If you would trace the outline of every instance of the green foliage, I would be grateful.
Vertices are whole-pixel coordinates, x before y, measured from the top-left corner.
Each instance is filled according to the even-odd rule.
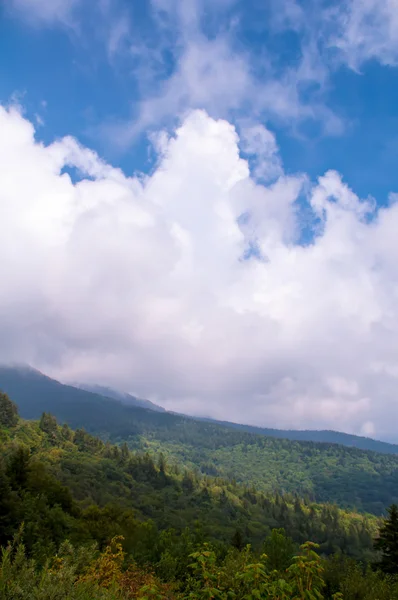
[[[224,479],[205,477],[193,472],[176,470],[165,455],[153,456],[139,451],[131,452],[124,444],[119,448],[92,436],[81,429],[74,432],[66,426],[59,427],[52,416],[45,414],[39,423],[20,421],[0,445],[4,459],[0,467],[0,487],[3,491],[0,501],[0,542],[9,539],[21,521],[25,521],[24,540],[28,552],[33,553],[39,562],[66,537],[77,543],[94,540],[103,548],[113,536],[123,534],[125,547],[142,561],[161,563],[163,571],[168,567],[179,579],[184,558],[192,549],[187,542],[183,549],[174,541],[170,547],[164,547],[165,539],[159,541],[165,530],[173,530],[178,538],[189,526],[197,542],[206,539],[241,548],[248,542],[257,550],[273,529],[282,528],[297,545],[310,539],[319,544],[322,553],[331,554],[338,550],[356,557],[368,559],[373,557],[372,540],[377,528],[377,520],[339,510],[333,506],[323,506],[288,495],[265,494]],[[267,550],[271,568],[279,568],[291,550],[292,541],[274,532],[269,539]],[[37,546],[35,541],[39,536],[43,542]]]
[[[120,540],[116,538],[99,555],[94,546],[76,548],[66,541],[61,546],[58,553],[50,558],[40,568],[34,559],[28,557],[22,544],[17,540],[2,550],[0,565],[0,600],[121,600],[131,598],[143,600],[148,596],[158,600],[167,599],[165,593],[170,589],[146,571],[131,567],[127,570],[122,571],[122,565],[125,559]]]
[[[7,427],[15,427],[18,421],[18,410],[16,405],[10,399],[6,394],[0,391],[0,425]]]
[[[270,535],[266,539],[263,545],[263,551],[267,558],[266,561],[267,567],[272,571],[276,570],[279,571],[284,571],[290,567],[292,557],[294,554],[296,547],[292,539],[286,536],[284,529],[273,529]]]
[[[375,543],[375,548],[381,552],[382,556],[381,555],[380,567],[385,573],[396,574],[398,573],[398,507],[394,503],[388,510],[388,515],[379,531],[379,535]]]
[[[324,568],[322,566],[318,555],[315,551],[318,545],[308,542],[301,546],[302,553],[300,555],[293,557],[293,564],[287,570],[293,580],[292,590],[296,597],[304,600],[319,600],[323,599],[322,590],[324,583],[322,576]]]
[[[39,424],[40,429],[46,433],[50,434],[50,435],[54,436],[58,433],[57,428],[57,422],[55,417],[48,413],[44,412],[41,417]]]
[[[220,563],[211,547],[205,546],[199,551],[192,554],[193,562],[190,566],[192,570],[193,576],[188,585],[189,593],[188,597],[197,600],[204,598],[225,600],[232,598],[247,600],[258,600],[262,599],[275,600],[324,600],[322,590],[326,586],[322,576],[323,570],[320,558],[314,550],[316,546],[308,542],[301,546],[299,555],[288,557],[292,564],[285,572],[270,570],[267,566],[267,556],[263,555],[253,562],[254,557],[248,546],[245,552],[241,554],[239,561],[233,560],[233,570],[231,570],[231,555],[224,561]]]
[[[68,545],[61,548],[59,555],[47,562],[43,568],[39,569],[34,559],[27,558],[23,544],[9,546],[2,551],[0,570],[0,599],[5,600],[88,600],[115,600],[123,596],[114,594],[115,590],[108,590],[98,585],[80,582],[78,578],[79,555],[82,551],[76,552],[72,548],[72,557]],[[69,550],[69,555],[64,552]]]
[[[397,579],[373,568],[369,565],[364,564],[340,555],[335,555],[334,557],[323,561],[325,586],[324,591],[326,598],[336,598],[341,593],[343,600],[398,600],[398,583]]]
[[[262,437],[239,431],[230,431],[211,424],[186,420],[171,428],[146,427],[140,439],[140,447],[149,449],[154,453],[162,451],[169,460],[199,471],[205,475],[209,473],[209,465],[213,466],[211,474],[223,478],[233,478],[239,483],[245,484],[267,493],[276,491],[295,494],[320,502],[331,502],[345,508],[381,515],[390,504],[398,501],[398,456],[378,454],[331,444],[320,444]],[[137,436],[129,436],[128,443],[133,447],[137,447]],[[117,441],[123,439],[116,435],[112,438]]]
[[[309,543],[302,545],[298,553],[290,557],[291,566],[285,571],[272,571],[267,564],[267,556],[254,554],[248,545],[242,553],[231,548],[224,557],[211,545],[205,544],[185,557],[186,572],[184,577],[176,582],[167,582],[168,576],[159,577],[148,564],[140,568],[122,549],[123,538],[115,538],[100,553],[94,545],[77,547],[66,541],[62,543],[57,553],[50,556],[42,566],[27,554],[18,534],[14,541],[2,550],[0,558],[0,599],[5,600],[95,600],[150,600],[201,600],[206,599],[233,600],[398,600],[398,584],[396,580],[352,561],[338,556],[326,561],[319,557],[313,544]]]
[[[75,388],[63,385],[34,371],[0,368],[0,385],[18,402],[22,415],[31,418],[39,418],[43,411],[53,413],[60,422],[65,422],[75,428],[82,428],[115,443],[127,442],[130,448],[155,455],[162,451],[167,462],[198,472],[202,475],[235,480],[265,493],[291,493],[322,503],[335,503],[344,508],[381,515],[390,504],[398,502],[398,454],[382,454],[334,444],[297,441],[272,437],[278,432],[231,424],[227,425],[133,407]],[[397,452],[397,447],[360,438],[321,432],[320,441],[342,441],[349,445],[357,443],[366,448],[379,449],[388,452]],[[289,432],[279,432],[282,437]],[[301,432],[304,437],[309,432]]]
[[[233,536],[230,544],[238,550],[242,550],[244,547],[243,537],[241,532],[238,528],[238,530],[236,530]]]
[[[149,453],[133,452],[125,445],[117,447],[93,437],[82,429],[74,432],[65,426],[59,427],[51,415],[44,415],[39,423],[20,421],[13,427],[0,429],[0,544],[3,548],[0,566],[0,598],[6,600],[35,598],[39,600],[123,600],[128,598],[162,600],[228,599],[243,600],[398,600],[398,584],[393,573],[398,515],[396,507],[391,507],[388,517],[382,525],[376,546],[382,554],[382,567],[388,574],[370,567],[368,563],[373,558],[372,538],[378,528],[376,519],[339,510],[336,506],[316,504],[288,494],[266,494],[230,481],[174,468],[165,453],[153,458]],[[302,543],[309,538],[321,544]]]

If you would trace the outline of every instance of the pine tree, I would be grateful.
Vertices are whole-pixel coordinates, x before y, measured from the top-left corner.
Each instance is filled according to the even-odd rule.
[[[13,490],[20,490],[25,488],[28,479],[30,458],[30,449],[23,445],[17,445],[8,458],[6,469],[6,474]]]
[[[267,565],[271,571],[276,570],[281,572],[287,569],[291,563],[291,559],[295,551],[295,545],[292,539],[286,536],[285,531],[282,527],[278,529],[273,529],[271,533],[264,542],[263,547],[263,551],[267,558]]]
[[[231,543],[232,546],[240,551],[244,549],[244,544],[242,532],[238,529],[237,529],[234,534],[232,538]]]
[[[121,446],[121,458],[123,462],[127,462],[129,460],[130,456],[130,452],[128,446],[126,442],[124,442]]]
[[[160,473],[165,474],[166,468],[166,461],[163,453],[161,452],[158,456],[158,468]]]
[[[73,433],[69,426],[65,423],[64,423],[61,428],[62,436],[65,440],[72,441],[73,437]]]
[[[15,427],[18,421],[18,411],[17,407],[10,399],[6,394],[0,391],[0,425],[7,427]]]
[[[52,415],[48,413],[43,412],[41,418],[39,422],[39,426],[42,431],[51,435],[55,435],[57,431],[57,422],[56,418]]]
[[[379,536],[375,542],[375,549],[380,550],[383,555],[379,564],[380,568],[385,572],[390,574],[394,574],[398,573],[398,505],[392,504],[388,511],[388,515],[379,531]]]
[[[0,545],[5,546],[11,535],[17,510],[15,499],[12,494],[10,485],[2,459],[0,459]]]

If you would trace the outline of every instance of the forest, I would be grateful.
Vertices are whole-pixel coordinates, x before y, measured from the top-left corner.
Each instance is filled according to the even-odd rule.
[[[156,454],[130,449],[126,443],[116,445],[93,436],[81,429],[73,430],[66,424],[60,425],[50,413],[43,413],[39,421],[27,421],[19,417],[16,405],[4,394],[0,394],[0,544],[3,548],[0,569],[0,599],[23,598],[51,599],[126,598],[215,598],[324,599],[369,600],[398,598],[398,582],[395,578],[395,557],[390,561],[382,542],[395,514],[393,508],[386,522],[374,516],[342,509],[332,504],[320,504],[294,493],[270,493],[227,479],[184,468],[161,453]]]
[[[23,417],[37,420],[43,412],[52,412],[60,423],[68,423],[74,430],[83,427],[92,434],[112,443],[122,444],[126,442],[130,449],[153,455],[162,452],[169,462],[183,469],[187,467],[196,473],[235,481],[266,493],[295,494],[320,503],[334,503],[350,510],[382,515],[388,506],[398,501],[398,454],[383,454],[336,444],[275,438],[166,412],[157,412],[127,405],[80,389],[60,384],[36,371],[0,368],[0,388],[17,402]]]

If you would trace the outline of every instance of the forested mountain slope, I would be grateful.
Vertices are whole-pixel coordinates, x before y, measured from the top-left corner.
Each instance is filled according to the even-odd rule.
[[[43,412],[51,412],[62,422],[66,422],[74,428],[85,427],[87,431],[118,443],[127,442],[130,447],[155,453],[162,451],[170,460],[197,470],[203,474],[234,479],[238,482],[253,485],[263,492],[292,492],[319,502],[334,502],[343,507],[380,514],[393,502],[398,502],[398,456],[369,452],[332,444],[319,444],[312,442],[302,442],[273,438],[224,427],[211,422],[196,420],[187,417],[126,406],[119,402],[68,386],[64,386],[34,371],[19,371],[2,369],[0,373],[0,387],[18,402],[23,417],[38,418]]]
[[[365,556],[372,551],[372,540],[377,524],[376,519],[340,510],[333,506],[301,501],[293,495],[265,494],[220,478],[204,477],[167,462],[161,454],[155,457],[139,452],[130,452],[125,444],[119,448],[79,430],[73,431],[67,426],[58,426],[54,417],[45,413],[39,422],[17,419],[2,409],[4,398],[0,395],[0,442],[1,529],[4,538],[10,535],[17,525],[19,514],[24,511],[27,545],[39,532],[44,544],[58,534],[58,542],[68,529],[73,542],[92,537],[102,544],[118,533],[123,534],[135,552],[152,553],[154,542],[160,531],[171,527],[181,532],[188,526],[200,537],[229,543],[238,530],[243,540],[258,547],[274,527],[284,527],[296,542],[300,543],[310,538],[321,545],[322,551],[328,553],[341,549],[355,556]]]
[[[200,600],[204,598],[234,599],[261,598],[272,600],[307,598],[323,600],[367,600],[396,598],[398,581],[356,561],[378,561],[373,545],[381,524],[378,519],[340,510],[334,506],[301,501],[292,495],[269,495],[218,478],[202,477],[167,463],[161,454],[154,460],[149,455],[130,451],[126,445],[113,446],[80,430],[73,431],[66,425],[58,426],[54,417],[44,413],[38,423],[19,419],[16,407],[5,394],[0,394],[0,596],[6,600],[54,599],[65,600],[146,600]],[[306,543],[299,548],[298,544],[309,537],[320,545]]]
[[[331,443],[343,445],[360,449],[389,454],[398,454],[398,445],[366,437],[349,434],[332,430],[283,430],[239,424],[226,421],[220,421],[212,419],[203,419],[227,427],[244,431],[255,434],[298,441],[310,441],[322,443]]]
[[[166,412],[163,408],[147,400],[137,398],[129,394],[98,385],[80,384],[74,386],[62,384],[29,367],[11,367],[0,365],[0,388],[18,400],[22,414],[28,418],[36,418],[43,408],[50,410],[52,406],[58,414],[64,413],[68,419],[72,418],[70,406],[73,410],[78,402],[80,407],[78,418],[83,418],[87,408],[89,412],[94,402],[101,402],[99,407],[100,414],[96,427],[97,431],[107,416],[114,412],[115,427],[127,416],[130,426],[134,418],[134,413],[125,412],[120,405],[110,404],[108,400],[116,400],[128,406],[149,409],[158,412]],[[310,441],[322,443],[332,443],[388,454],[398,454],[398,445],[368,438],[335,431],[323,430],[282,430],[235,423],[227,421],[221,421],[209,418],[189,417],[183,414],[167,413],[176,417],[184,419],[190,418],[196,421],[208,422],[225,427],[259,435],[299,441]],[[171,417],[166,417],[164,421],[156,422],[167,427],[170,423],[177,422]],[[146,419],[150,422],[151,416]]]

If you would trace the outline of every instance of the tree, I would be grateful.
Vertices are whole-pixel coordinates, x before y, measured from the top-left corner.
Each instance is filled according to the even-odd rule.
[[[158,468],[160,473],[165,474],[166,468],[166,461],[163,453],[161,451],[158,456]]]
[[[276,570],[281,572],[286,570],[289,566],[295,550],[295,545],[292,539],[286,536],[284,529],[273,529],[270,535],[266,539],[263,546],[263,551],[267,557],[267,566],[271,571]]]
[[[192,473],[188,472],[185,472],[182,481],[182,488],[183,488],[185,492],[190,493],[194,490],[194,483]]]
[[[6,394],[0,391],[0,425],[7,427],[15,427],[18,421],[18,410],[16,405],[10,399]]]
[[[396,504],[392,504],[388,510],[388,515],[380,529],[378,538],[376,540],[374,545],[376,550],[381,551],[382,555],[379,565],[380,567],[385,573],[394,574],[398,573],[398,508]]]
[[[16,511],[16,503],[13,497],[3,461],[0,458],[0,545],[5,545],[9,538],[12,531],[12,527]]]
[[[6,473],[11,485],[12,489],[21,490],[26,487],[29,472],[30,454],[30,449],[23,445],[17,445],[12,451],[9,456],[6,468]]]
[[[240,551],[242,551],[245,545],[243,540],[243,536],[241,530],[237,529],[234,534],[231,541],[231,545]]]
[[[69,426],[65,423],[62,426],[61,430],[62,436],[65,440],[72,441],[73,437],[73,433]]]
[[[56,418],[52,415],[48,413],[43,412],[40,421],[39,420],[39,425],[40,429],[46,433],[54,436],[56,434],[57,430],[57,422]]]
[[[128,461],[130,456],[130,452],[128,446],[126,442],[124,442],[121,446],[121,458],[123,462],[127,462]]]

